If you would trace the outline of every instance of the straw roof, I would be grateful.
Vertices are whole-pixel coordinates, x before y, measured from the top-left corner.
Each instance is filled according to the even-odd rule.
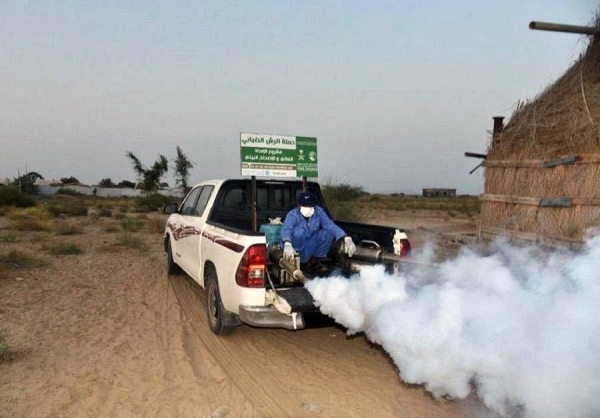
[[[600,148],[600,36],[595,36],[591,41],[585,53],[553,84],[531,101],[520,102],[501,134],[491,143],[488,152],[488,159],[500,159],[552,158],[571,153],[597,152]]]
[[[560,239],[582,240],[588,228],[600,226],[600,36],[589,37],[589,44],[586,50],[560,78],[532,100],[520,103],[501,133],[494,133],[487,152],[485,185],[481,210],[481,227],[496,234],[505,230],[517,235],[532,234]],[[600,28],[600,18],[595,22]]]

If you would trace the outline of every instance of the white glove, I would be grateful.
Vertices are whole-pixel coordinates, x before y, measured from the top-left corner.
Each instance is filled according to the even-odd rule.
[[[294,249],[291,243],[292,242],[285,242],[284,245],[283,253],[283,257],[288,260],[290,260],[294,258]]]
[[[356,247],[351,237],[348,236],[344,238],[345,251],[348,256],[351,257],[355,254],[356,250]]]

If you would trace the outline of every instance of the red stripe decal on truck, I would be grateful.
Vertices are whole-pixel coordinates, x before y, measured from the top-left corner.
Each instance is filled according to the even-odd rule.
[[[200,230],[197,228],[193,226],[181,226],[173,231],[173,236],[176,241],[177,241],[184,238],[195,235],[200,235]]]
[[[214,242],[238,253],[242,252],[244,250],[244,246],[228,240],[222,237],[213,235],[203,231],[202,236]]]

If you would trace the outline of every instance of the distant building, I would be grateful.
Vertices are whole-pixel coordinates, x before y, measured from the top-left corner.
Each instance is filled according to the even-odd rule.
[[[444,197],[455,198],[456,196],[456,189],[444,188],[424,188],[423,191],[423,197]]]

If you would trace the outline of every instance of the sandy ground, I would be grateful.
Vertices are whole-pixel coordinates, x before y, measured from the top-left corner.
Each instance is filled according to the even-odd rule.
[[[83,234],[59,236],[43,232],[20,233],[16,242],[0,242],[0,253],[19,248],[48,262],[46,266],[33,269],[5,269],[0,272],[0,329],[6,329],[12,354],[0,364],[0,417],[419,417],[470,417],[489,416],[484,407],[474,398],[463,401],[435,400],[421,387],[402,383],[392,361],[380,347],[369,343],[362,335],[347,337],[343,329],[331,323],[317,323],[301,332],[240,326],[232,336],[218,337],[210,332],[205,320],[203,292],[184,275],[167,277],[160,233],[145,231],[135,233],[149,246],[147,251],[115,245],[120,232],[104,232],[109,225],[119,226],[118,220],[87,218],[57,220],[80,225]],[[476,230],[474,220],[427,212],[379,213],[372,223],[407,227],[416,252],[426,240],[437,239],[456,246],[455,237],[473,235]],[[43,250],[58,242],[78,243],[86,251],[79,255],[54,256]],[[0,228],[7,229],[8,219],[0,217]]]

